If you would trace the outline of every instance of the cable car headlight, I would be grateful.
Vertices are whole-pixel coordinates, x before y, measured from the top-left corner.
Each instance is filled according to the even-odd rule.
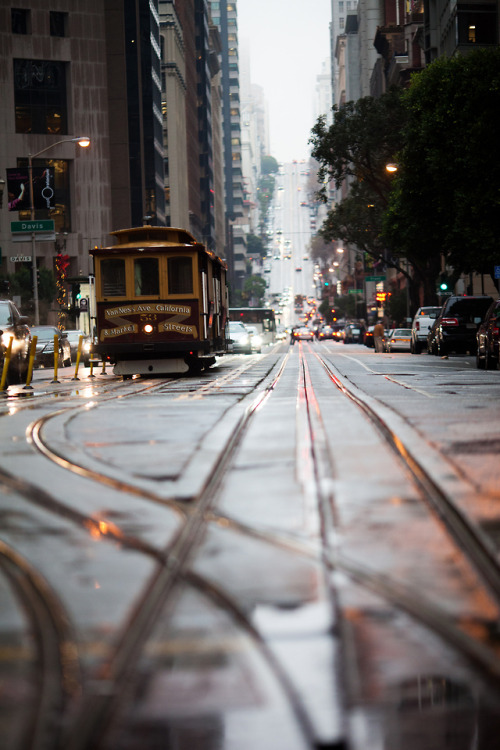
[[[151,334],[153,331],[153,327],[152,325],[148,323],[149,324],[144,325],[143,330],[146,334]]]

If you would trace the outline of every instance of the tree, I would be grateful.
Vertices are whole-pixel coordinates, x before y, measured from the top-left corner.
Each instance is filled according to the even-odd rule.
[[[261,158],[261,171],[262,175],[267,175],[274,174],[278,172],[279,166],[277,160],[273,157],[269,155],[263,155]]]
[[[396,246],[388,247],[387,239],[382,235],[384,218],[392,188],[392,179],[386,169],[387,164],[394,161],[395,155],[403,145],[403,128],[406,116],[402,98],[403,89],[393,88],[379,98],[366,97],[334,108],[334,123],[327,129],[324,117],[319,118],[313,129],[310,141],[313,145],[312,155],[319,164],[318,181],[323,184],[319,194],[326,203],[328,182],[333,180],[337,188],[349,186],[348,195],[330,209],[319,234],[327,241],[339,239],[354,246],[385,266],[393,267],[405,275],[413,286],[414,307],[418,306],[416,287],[422,283],[419,275],[412,279],[406,265],[399,262],[405,253],[400,253]]]
[[[266,249],[264,243],[262,239],[253,234],[248,234],[246,238],[247,242],[247,256],[253,257],[258,256],[262,256],[262,257],[266,255]]]
[[[265,295],[266,285],[264,279],[257,275],[251,275],[245,281],[242,296],[243,301],[247,303],[251,300],[256,300],[257,302],[256,306],[261,306]]]
[[[430,274],[430,288],[424,298],[427,303],[435,291],[443,257],[446,264],[452,266],[456,275],[472,272],[491,272],[494,263],[498,261],[498,239],[500,232],[500,144],[493,123],[497,120],[500,95],[500,52],[498,48],[475,50],[465,56],[450,59],[440,58],[411,79],[411,86],[403,96],[403,102],[407,115],[403,132],[404,143],[397,156],[398,170],[384,223],[384,236],[388,243],[407,256],[421,272]]]

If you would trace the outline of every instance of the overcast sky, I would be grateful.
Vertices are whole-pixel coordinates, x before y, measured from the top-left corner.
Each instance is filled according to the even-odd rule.
[[[329,27],[331,16],[331,0],[237,0],[239,41],[248,44],[250,52],[251,82],[262,86],[268,104],[271,154],[280,161],[307,158],[311,152],[308,141],[314,121],[314,101],[316,78],[322,71],[322,65],[330,54]]]

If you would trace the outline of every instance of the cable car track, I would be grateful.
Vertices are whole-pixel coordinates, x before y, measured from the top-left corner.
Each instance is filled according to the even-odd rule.
[[[233,432],[227,445],[221,450],[219,460],[214,466],[208,481],[190,506],[190,512],[182,528],[165,551],[165,564],[159,567],[141,601],[136,607],[134,617],[122,630],[121,638],[115,649],[114,657],[106,668],[108,689],[106,695],[88,696],[84,701],[78,716],[61,747],[76,750],[98,747],[99,742],[126,686],[126,675],[137,658],[144,643],[155,623],[158,615],[165,605],[200,541],[207,522],[207,515],[227,466],[240,442],[252,416],[266,401],[281,376],[286,363],[286,357],[269,384],[254,397],[239,420],[237,428]],[[254,631],[246,617],[240,613],[240,625],[245,625],[248,632]],[[206,590],[210,589],[206,583],[192,575],[190,580]],[[229,605],[229,601],[219,593],[219,601],[225,600],[225,608],[237,612],[237,607]]]
[[[377,410],[375,405],[384,406],[372,397],[364,397],[362,393],[338,373],[325,357],[310,349],[336,388],[361,409],[376,428],[412,477],[425,501],[439,520],[444,523],[450,535],[464,555],[470,561],[500,610],[500,570],[495,553],[487,537],[461,513],[445,490],[427,471],[414,456],[411,450],[388,424]],[[463,623],[457,625],[448,614],[419,591],[407,585],[402,585],[388,576],[369,569],[346,557],[337,549],[328,549],[328,543],[325,539],[326,561],[332,570],[340,570],[352,579],[393,604],[432,630],[463,655],[483,675],[496,691],[500,691],[500,655],[496,634],[481,633],[482,640],[467,633]],[[318,409],[309,407],[308,411],[312,429],[321,447],[315,458],[319,473],[325,473],[324,428]],[[302,349],[301,351],[309,402],[315,402],[314,390],[309,380],[307,362]],[[323,502],[322,507],[335,514],[335,507],[331,510],[328,502]]]
[[[309,747],[315,747],[315,729],[293,683],[270,651],[265,640],[233,597],[212,581],[189,568],[207,525],[220,523],[236,532],[288,550],[298,556],[322,562],[329,571],[341,571],[349,578],[412,617],[453,647],[498,691],[500,683],[500,660],[494,641],[474,638],[438,606],[421,593],[351,559],[334,545],[328,533],[336,523],[335,499],[331,487],[331,455],[320,409],[305,354],[312,351],[334,386],[361,409],[388,441],[406,467],[415,469],[415,479],[422,494],[448,495],[414,458],[401,437],[350,387],[323,357],[299,343],[300,373],[298,407],[302,414],[300,425],[306,427],[308,434],[302,437],[304,451],[311,453],[311,467],[315,480],[312,492],[320,510],[322,543],[302,541],[290,534],[252,527],[219,511],[216,506],[217,494],[236,451],[240,447],[253,416],[262,409],[273,392],[289,361],[289,354],[260,380],[246,408],[226,445],[221,447],[220,457],[199,493],[186,503],[172,497],[169,502],[182,518],[182,526],[164,550],[146,545],[136,536],[123,534],[118,524],[102,537],[154,558],[158,568],[142,598],[135,603],[133,614],[122,627],[111,658],[103,667],[107,690],[103,693],[83,692],[83,700],[76,716],[66,728],[58,747],[62,750],[87,750],[99,747],[127,692],[127,677],[137,661],[159,614],[174,595],[179,582],[183,582],[199,591],[227,613],[250,637],[274,673],[297,718]],[[104,484],[107,479],[68,459],[45,442],[42,428],[52,419],[82,408],[80,404],[44,417],[32,424],[33,445],[48,458],[64,468]],[[499,600],[491,550],[486,549],[485,573],[489,588]],[[53,512],[68,513],[76,524],[85,525],[90,520],[99,532],[98,521],[53,505]],[[11,477],[12,488],[29,497],[32,485]],[[141,495],[140,489],[125,482],[114,489]],[[221,386],[221,381],[200,385],[206,395]],[[187,397],[199,398],[199,387],[187,386]],[[143,499],[165,503],[165,498],[144,492]],[[49,504],[50,496],[39,495],[38,501]],[[467,536],[462,530],[458,535],[462,547]],[[230,373],[224,383],[229,386],[232,379]],[[335,591],[331,594],[335,607]]]
[[[277,369],[274,365],[261,380],[272,378],[251,399],[226,445],[221,447],[220,453],[209,478],[187,510],[185,504],[172,499],[167,503],[179,512],[184,519],[182,527],[165,550],[158,550],[144,543],[141,539],[122,533],[119,526],[106,522],[106,530],[102,531],[100,521],[69,508],[48,493],[25,480],[13,476],[2,469],[1,478],[5,486],[22,495],[31,502],[68,519],[72,522],[111,542],[119,542],[121,546],[132,549],[155,559],[158,564],[157,572],[140,602],[134,607],[134,616],[125,626],[111,662],[107,666],[107,684],[113,686],[106,697],[85,695],[84,685],[79,685],[78,693],[83,693],[83,706],[79,716],[61,740],[56,740],[60,727],[53,727],[52,741],[62,748],[83,748],[96,747],[102,728],[106,723],[121,692],[122,682],[165,601],[172,592],[210,517],[207,513],[227,465],[240,442],[251,417],[266,401],[281,376],[286,364],[286,356]],[[33,422],[27,430],[33,446],[47,458],[64,468],[102,484],[107,484],[122,492],[134,493],[145,499],[165,504],[165,498],[152,495],[124,482],[117,484],[104,475],[88,470],[53,450],[43,440],[43,426],[56,417],[67,418],[87,407],[79,405],[62,408]],[[226,609],[244,625],[245,617],[234,603],[230,603],[222,592],[191,574],[187,576],[193,586],[210,593],[211,598],[226,602]],[[242,368],[208,384],[202,384],[201,391],[205,394],[230,382],[249,367],[246,363]],[[134,393],[108,395],[94,406],[115,399],[138,394],[135,389]],[[44,659],[43,671],[53,672],[53,660]],[[164,387],[164,382],[140,389],[140,393]],[[256,633],[247,619],[246,631],[255,639]],[[186,390],[196,396],[199,390],[190,385]],[[36,625],[46,632],[47,626],[43,620]],[[49,610],[52,597],[47,594],[47,606]],[[53,650],[58,653],[63,649],[60,643]],[[292,687],[285,685],[285,692],[293,693]],[[300,716],[301,708],[297,705],[295,710]],[[301,721],[307,725],[305,714]],[[266,650],[262,641],[259,648]],[[283,682],[284,675],[278,677]]]

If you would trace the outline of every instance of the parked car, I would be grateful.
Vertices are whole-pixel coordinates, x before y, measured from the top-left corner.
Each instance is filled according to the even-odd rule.
[[[425,306],[418,309],[412,323],[410,351],[414,354],[420,354],[423,347],[427,347],[427,337],[430,330],[441,309],[439,306]]]
[[[31,339],[31,335],[28,323],[28,318],[20,314],[15,304],[9,300],[0,300],[0,376],[3,371],[5,353],[8,347],[11,336],[12,338],[11,358],[7,376],[7,384],[14,385],[23,382],[28,368]]]
[[[72,362],[76,362],[78,348],[80,336],[83,336],[81,359],[80,362],[89,367],[91,354],[91,342],[89,336],[85,334],[85,332],[81,330],[66,330],[65,333],[67,336],[68,341],[70,345],[71,357]]]
[[[244,324],[238,321],[231,321],[228,323],[229,331],[229,338],[231,341],[231,345],[230,350],[236,353],[242,353],[251,354],[252,352],[251,337],[249,332]]]
[[[375,326],[372,325],[367,328],[364,335],[364,345],[368,347],[369,348],[374,348],[374,346],[373,331]]]
[[[314,340],[314,334],[313,330],[309,328],[304,326],[297,329],[294,333],[294,338],[300,340]]]
[[[384,340],[384,351],[391,353],[395,351],[410,351],[411,337],[412,329],[406,328],[395,328],[390,331],[388,336]]]
[[[359,324],[346,324],[344,331],[344,344],[357,343],[363,343],[363,335]]]
[[[477,342],[476,338],[478,327],[482,322],[493,300],[490,296],[481,296],[451,296],[444,303],[436,320],[436,328],[435,337],[437,354],[441,356],[446,355],[451,351],[476,353]]]
[[[66,333],[61,331],[56,327],[45,325],[30,328],[32,337],[37,336],[36,352],[34,366],[54,367],[54,336],[58,335],[58,345],[59,349],[58,360],[58,366],[62,366],[66,367],[71,365],[71,348]]]
[[[485,316],[483,321],[479,327],[477,333],[477,343],[476,364],[479,369],[497,369],[500,355],[499,349],[500,329],[500,298],[492,303]]]
[[[436,318],[433,323],[428,333],[427,338],[427,353],[433,355],[437,355],[438,351],[437,350],[436,334],[437,328],[438,318]]]

